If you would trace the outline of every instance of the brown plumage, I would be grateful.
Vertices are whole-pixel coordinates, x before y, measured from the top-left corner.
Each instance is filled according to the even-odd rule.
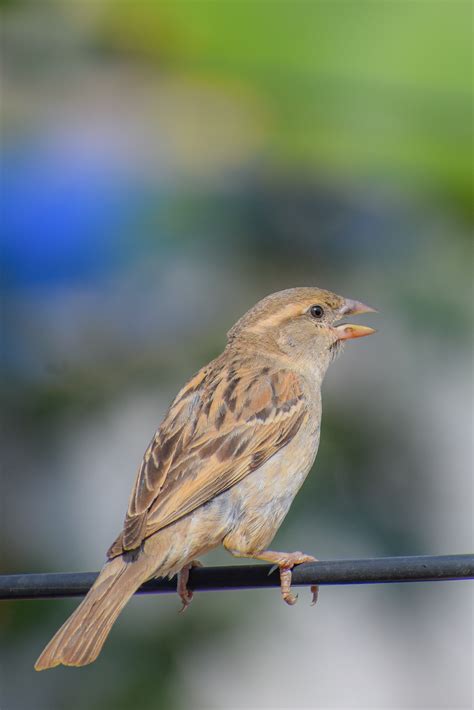
[[[319,389],[325,372],[334,355],[334,346],[340,341],[374,332],[361,326],[333,325],[344,314],[374,310],[321,289],[301,288],[276,293],[262,300],[236,323],[229,333],[225,352],[197,373],[178,394],[145,453],[130,498],[123,530],[107,552],[108,560],[87,596],[50,642],[35,664],[38,671],[58,665],[86,665],[96,658],[118,614],[137,588],[149,578],[182,572],[184,579],[194,558],[222,543],[233,554],[271,561],[280,566],[283,598],[289,603],[295,603],[290,591],[291,566],[312,558],[301,553],[277,553],[266,550],[314,460],[318,446],[321,410]],[[185,607],[191,596],[181,581],[179,589]]]
[[[222,356],[202,371],[179,393],[145,455],[131,496],[123,531],[108,551],[109,557],[137,548],[144,539],[177,520],[230,487],[269,458],[296,433],[304,415],[303,396],[297,376],[286,370],[275,371],[270,377],[263,377],[252,369],[251,363],[241,362],[239,382]]]

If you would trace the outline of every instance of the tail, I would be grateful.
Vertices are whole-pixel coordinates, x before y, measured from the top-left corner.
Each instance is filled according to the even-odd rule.
[[[37,671],[52,668],[60,664],[71,666],[82,666],[93,662],[97,657],[118,615],[139,586],[150,576],[150,570],[145,557],[139,556],[133,561],[127,561],[121,556],[106,563],[95,582],[82,602],[57,632],[39,657],[35,665]]]

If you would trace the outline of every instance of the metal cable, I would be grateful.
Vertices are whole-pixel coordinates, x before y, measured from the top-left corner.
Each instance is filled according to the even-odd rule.
[[[457,555],[394,557],[367,559],[321,561],[299,565],[293,569],[292,585],[334,585],[474,579],[474,554],[459,554]],[[32,599],[82,596],[89,590],[99,573],[51,573],[0,575],[0,599]],[[253,565],[195,568],[191,570],[188,587],[197,591],[209,591],[275,587],[279,586],[279,574],[270,565]],[[136,593],[163,593],[176,591],[176,578],[147,581]]]

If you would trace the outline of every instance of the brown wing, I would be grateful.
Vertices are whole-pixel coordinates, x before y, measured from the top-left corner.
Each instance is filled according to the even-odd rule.
[[[268,368],[240,371],[240,378],[234,370],[221,368],[218,360],[214,364],[200,371],[178,395],[146,452],[131,495],[123,532],[108,552],[110,557],[138,547],[145,538],[189,513],[232,486],[261,465],[289,442],[299,429],[306,415],[303,394],[298,376],[287,370],[272,371]]]

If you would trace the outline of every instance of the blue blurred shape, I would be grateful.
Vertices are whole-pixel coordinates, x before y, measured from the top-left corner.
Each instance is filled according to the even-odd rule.
[[[2,278],[4,287],[17,289],[40,286],[48,288],[67,285],[67,283],[94,279],[122,261],[133,244],[125,242],[123,226],[133,207],[132,190],[126,175],[89,151],[79,155],[77,151],[69,152],[48,146],[46,150],[28,146],[28,150],[9,150],[4,157],[1,195],[2,225]]]

